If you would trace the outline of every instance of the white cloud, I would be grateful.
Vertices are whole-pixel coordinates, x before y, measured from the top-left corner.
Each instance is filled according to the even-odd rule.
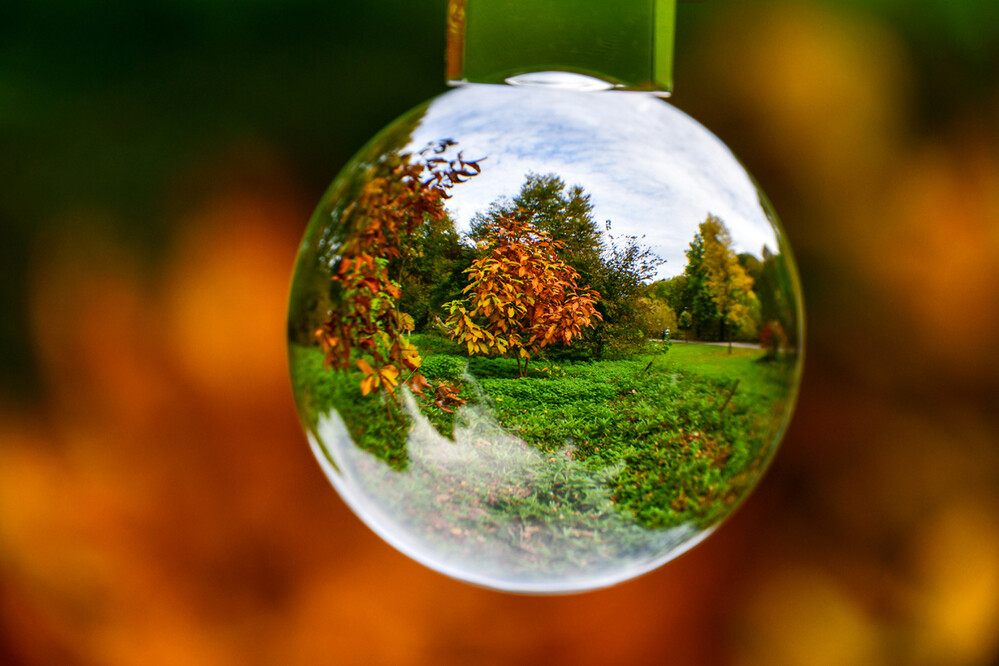
[[[455,188],[448,207],[463,231],[473,216],[498,198],[516,196],[528,172],[559,174],[568,185],[581,185],[592,197],[596,221],[612,220],[615,234],[645,236],[645,243],[667,260],[659,276],[679,275],[686,262],[684,250],[709,212],[720,217],[730,230],[736,251],[759,255],[763,246],[777,247],[776,234],[760,203],[757,188],[729,149],[701,125],[659,98],[640,93],[616,92],[578,92],[495,85],[466,85],[433,100],[423,120],[413,134],[409,149],[419,149],[429,142],[444,138],[454,138],[467,159],[485,157],[481,175]]]

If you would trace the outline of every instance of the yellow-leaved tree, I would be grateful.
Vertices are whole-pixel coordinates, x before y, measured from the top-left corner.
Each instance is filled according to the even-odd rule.
[[[710,214],[705,221],[699,225],[699,232],[703,242],[703,265],[706,272],[706,285],[720,317],[723,329],[721,339],[728,340],[730,353],[733,334],[735,330],[752,319],[752,305],[756,297],[752,289],[754,282],[739,262],[738,258],[732,247],[732,242],[728,230],[719,218]]]

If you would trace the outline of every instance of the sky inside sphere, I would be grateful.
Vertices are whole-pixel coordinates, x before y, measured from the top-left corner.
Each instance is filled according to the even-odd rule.
[[[760,256],[765,245],[777,251],[777,235],[762,206],[758,189],[729,148],[694,120],[657,97],[639,92],[583,92],[498,85],[465,85],[433,100],[405,150],[414,152],[433,142],[450,137],[467,160],[483,158],[481,175],[455,187],[447,206],[460,232],[467,231],[474,215],[499,199],[516,197],[528,173],[559,175],[569,187],[580,185],[591,197],[594,218],[602,232],[606,219],[612,221],[612,233],[619,243],[626,236],[645,237],[641,242],[665,260],[656,277],[661,278],[682,274],[687,260],[684,254],[699,225],[710,214],[720,217],[731,233],[734,250]]]

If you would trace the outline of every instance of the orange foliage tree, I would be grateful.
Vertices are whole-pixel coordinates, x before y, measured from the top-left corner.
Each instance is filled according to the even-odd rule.
[[[324,352],[327,369],[347,370],[354,365],[363,375],[359,385],[363,396],[384,388],[391,396],[402,382],[419,394],[430,385],[419,371],[422,360],[415,346],[404,335],[415,327],[412,317],[399,309],[401,286],[389,277],[390,262],[404,259],[408,248],[407,241],[422,225],[445,218],[444,203],[453,187],[480,173],[478,161],[465,160],[460,152],[453,160],[443,155],[455,143],[447,139],[424,149],[415,161],[404,155],[390,156],[385,174],[370,179],[342,215],[349,233],[339,249],[339,261],[331,278],[337,298],[326,320],[314,333]]]
[[[451,337],[466,345],[469,354],[513,353],[517,361],[519,374],[525,376],[531,356],[554,341],[568,345],[601,316],[594,306],[601,296],[597,291],[577,285],[580,275],[558,256],[565,246],[527,221],[508,217],[502,217],[487,227],[480,245],[483,254],[467,269],[469,284],[463,291],[465,298],[445,305],[450,314],[446,326]]]

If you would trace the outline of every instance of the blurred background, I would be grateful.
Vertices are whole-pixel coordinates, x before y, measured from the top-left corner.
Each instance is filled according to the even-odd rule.
[[[0,664],[603,664],[760,665],[999,664],[999,24],[999,3],[976,0],[718,0],[680,5],[674,103],[721,136],[756,176],[782,216],[802,274],[808,317],[806,372],[797,415],[770,472],[738,513],[702,546],[652,574],[608,590],[562,598],[516,597],[468,587],[424,569],[381,542],[344,507],[312,458],[294,412],[285,361],[284,318],[292,261],[311,209],[344,162],[377,130],[416,104],[442,91],[445,0],[144,0],[13,0],[0,11]]]

